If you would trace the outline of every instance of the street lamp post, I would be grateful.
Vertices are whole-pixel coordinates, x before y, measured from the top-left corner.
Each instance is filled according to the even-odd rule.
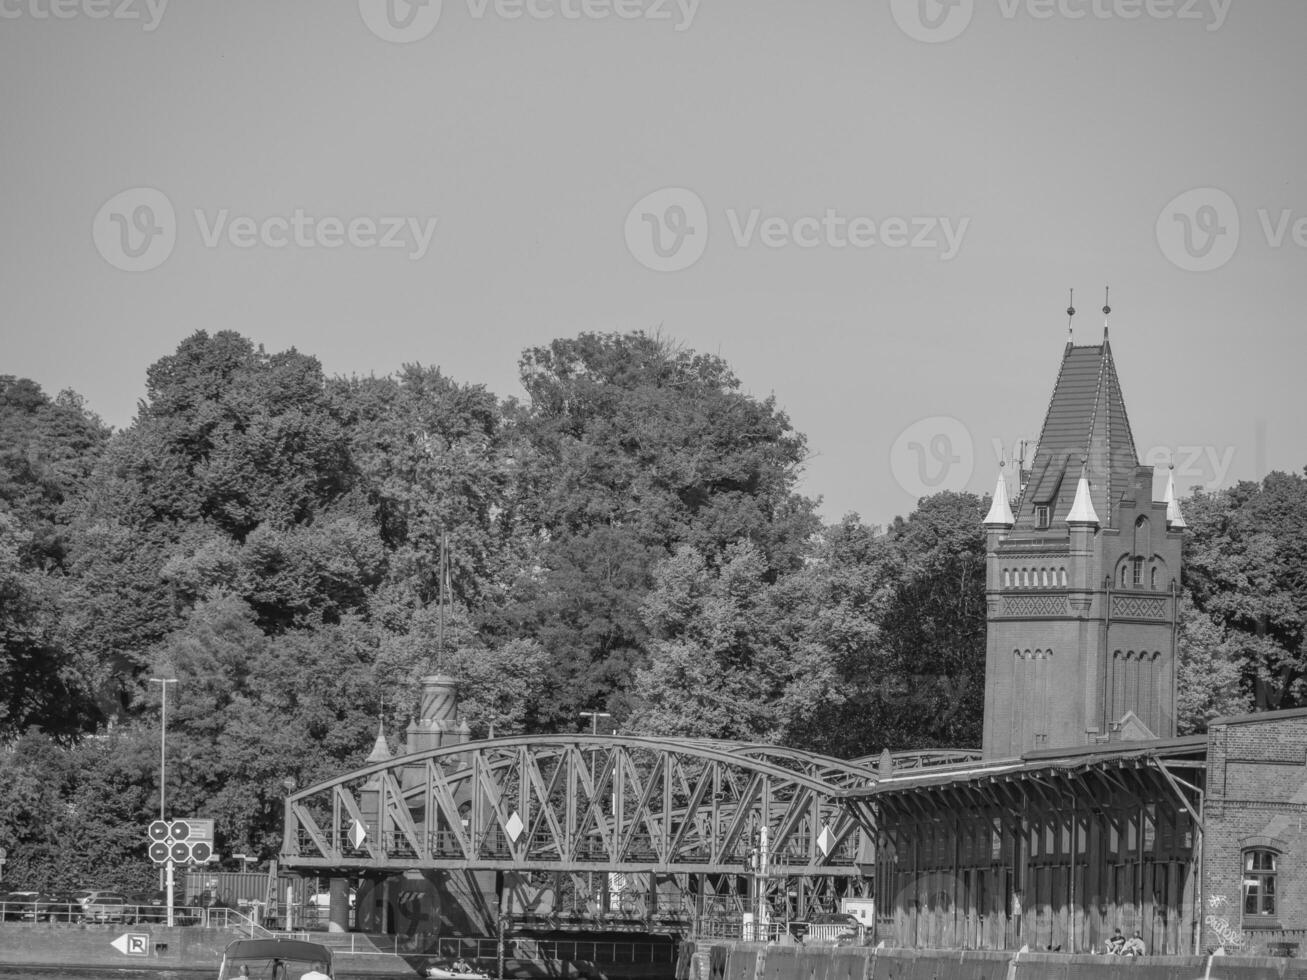
[[[161,741],[160,764],[160,821],[166,821],[166,708],[167,701],[166,694],[168,685],[178,683],[176,678],[152,678],[148,682],[160,684],[161,690]],[[174,863],[170,855],[164,866],[167,909],[167,925],[171,928],[174,924],[174,891],[175,887],[174,870]]]
[[[592,725],[592,735],[598,735],[598,724],[600,718],[613,718],[610,712],[596,711],[583,711],[578,714],[584,718],[590,718]],[[603,902],[596,891],[594,885],[594,872],[588,872],[588,882],[587,887],[589,892],[588,899],[596,902],[597,911],[602,911]],[[594,778],[596,752],[592,748],[590,767],[592,771],[592,778]]]

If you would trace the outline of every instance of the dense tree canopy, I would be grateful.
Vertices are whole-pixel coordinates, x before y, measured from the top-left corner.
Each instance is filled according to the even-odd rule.
[[[989,502],[969,493],[938,493],[882,531],[851,515],[825,528],[797,488],[807,448],[773,399],[749,396],[724,361],[646,334],[584,334],[526,351],[521,358],[522,403],[414,364],[386,377],[326,378],[316,358],[293,350],[272,354],[234,332],[196,333],[147,370],[146,396],[130,426],[113,434],[69,391],[51,398],[30,381],[0,376],[0,781],[0,836],[10,847],[9,880],[34,887],[72,886],[75,877],[144,885],[149,876],[141,830],[158,811],[159,678],[169,677],[169,809],[216,819],[219,853],[275,853],[287,780],[301,786],[362,763],[381,724],[394,743],[414,713],[419,677],[437,670],[459,681],[461,710],[474,735],[581,729],[580,711],[605,710],[624,731],[766,741],[852,758],[891,748],[978,745],[980,737],[985,625],[983,517]],[[1280,473],[1188,500],[1179,697],[1181,731],[1200,731],[1216,714],[1307,703],[1307,479]]]

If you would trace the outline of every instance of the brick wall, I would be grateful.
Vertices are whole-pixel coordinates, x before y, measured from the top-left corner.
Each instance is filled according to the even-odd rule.
[[[1264,946],[1275,939],[1275,931],[1307,930],[1307,832],[1303,831],[1307,810],[1307,708],[1214,720],[1209,726],[1207,788],[1205,804],[1203,946]],[[1249,916],[1244,913],[1244,854],[1251,848],[1267,849],[1276,855],[1276,908],[1274,916]],[[1300,952],[1307,953],[1306,938],[1287,934],[1282,938],[1300,943]]]

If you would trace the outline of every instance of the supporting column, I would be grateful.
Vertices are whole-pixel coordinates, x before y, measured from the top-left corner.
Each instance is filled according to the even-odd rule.
[[[330,898],[328,932],[348,932],[350,926],[349,883],[347,879],[342,877],[331,877],[329,881],[329,894]]]

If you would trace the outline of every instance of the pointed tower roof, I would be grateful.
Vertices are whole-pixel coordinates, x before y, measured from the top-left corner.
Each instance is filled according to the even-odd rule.
[[[1138,458],[1109,342],[1106,337],[1100,345],[1080,346],[1067,343],[1031,467],[1030,478],[1017,505],[1015,532],[1037,530],[1035,506],[1049,506],[1051,524],[1067,519],[1079,486],[1075,483],[1076,464],[1086,459],[1094,479],[1087,491],[1091,511],[1104,516],[1104,526],[1113,526],[1116,504],[1133,479]]]
[[[1087,475],[1087,468],[1083,463],[1077,486],[1075,496],[1070,510],[1066,518],[1067,524],[1087,524],[1100,525],[1099,519],[1092,504],[1090,487]]]
[[[998,526],[1010,528],[1014,525],[1014,517],[1009,503],[1007,487],[1003,470],[1004,464],[1000,464],[1000,469],[990,509],[983,523],[987,526]]]
[[[1172,466],[1169,470],[1164,500],[1167,506],[1166,517],[1168,528],[1173,529],[1182,529],[1187,528],[1187,524],[1180,509],[1175,492]]]
[[[379,721],[378,734],[373,748],[365,761],[369,763],[383,762],[391,759],[392,755],[388,747],[384,734],[384,722]]]

